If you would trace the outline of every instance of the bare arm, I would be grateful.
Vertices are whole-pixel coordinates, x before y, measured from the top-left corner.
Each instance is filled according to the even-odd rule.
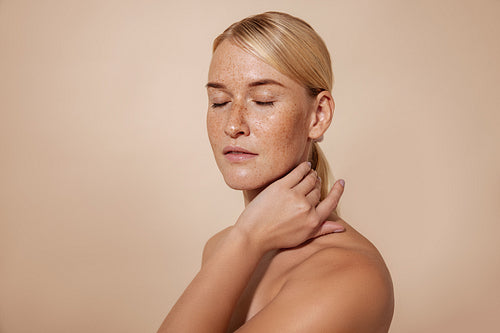
[[[229,319],[239,297],[261,257],[261,254],[238,229],[232,229],[227,236],[217,244],[216,250],[204,264],[199,272],[174,306],[166,318],[159,332],[225,332]]]
[[[316,174],[312,173],[306,163],[302,163],[285,177],[269,186],[249,204],[227,236],[220,240],[202,266],[198,273],[164,320],[159,332],[225,332],[233,310],[250,277],[262,256],[269,250],[296,246],[307,240],[324,234],[343,230],[342,226],[334,222],[325,221],[331,211],[335,208],[343,190],[342,186],[337,184],[325,200],[319,203],[319,188]]]

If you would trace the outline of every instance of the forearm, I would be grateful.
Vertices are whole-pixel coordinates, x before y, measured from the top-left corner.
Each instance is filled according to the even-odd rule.
[[[224,332],[230,320],[232,312],[238,300],[263,254],[247,237],[237,229],[233,229],[220,243],[211,256],[203,266],[169,313],[158,332],[197,332]]]

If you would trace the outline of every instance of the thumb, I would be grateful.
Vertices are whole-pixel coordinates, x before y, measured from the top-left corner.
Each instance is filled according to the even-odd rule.
[[[313,238],[332,233],[337,233],[345,231],[345,230],[344,226],[337,222],[331,221],[327,221],[323,222],[318,230],[313,237]]]

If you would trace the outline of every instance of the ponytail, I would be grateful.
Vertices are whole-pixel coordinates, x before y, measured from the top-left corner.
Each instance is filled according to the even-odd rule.
[[[328,195],[330,188],[330,178],[334,183],[333,179],[328,162],[322,150],[317,142],[313,142],[312,145],[309,160],[312,164],[312,168],[315,169],[318,175],[322,179],[321,190],[321,201]],[[338,208],[332,211],[338,215]]]

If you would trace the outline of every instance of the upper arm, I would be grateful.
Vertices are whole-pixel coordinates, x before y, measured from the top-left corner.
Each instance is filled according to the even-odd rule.
[[[269,304],[236,331],[240,333],[253,332],[364,332],[387,332],[392,318],[393,307],[392,284],[384,265],[382,267],[361,255],[357,258],[350,257],[348,264],[335,264],[335,267],[312,270],[307,274],[299,274],[288,280],[278,294]]]
[[[221,238],[223,238],[226,233],[233,227],[231,226],[220,231],[211,237],[206,243],[203,250],[202,259],[202,266],[211,255],[219,242]]]

